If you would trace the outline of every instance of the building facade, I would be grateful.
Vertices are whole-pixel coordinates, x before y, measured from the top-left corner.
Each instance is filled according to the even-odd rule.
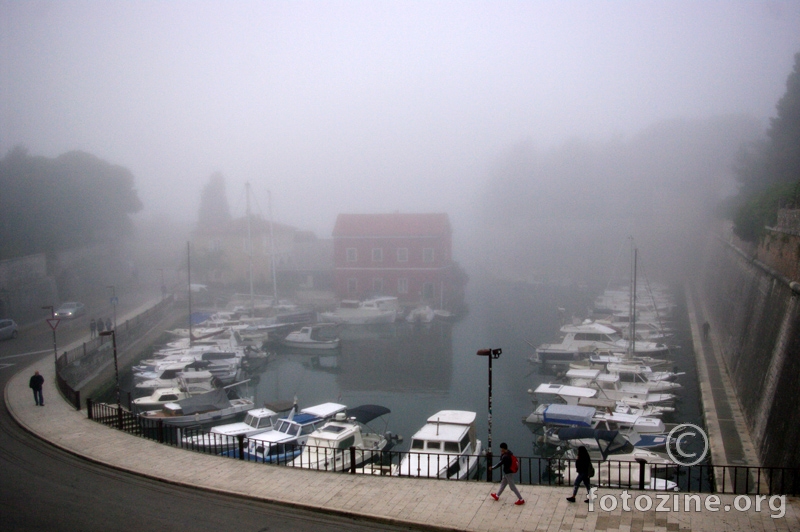
[[[452,257],[452,231],[447,214],[441,213],[409,214],[394,213],[390,214],[339,214],[333,232],[334,272],[334,291],[339,299],[363,299],[377,295],[395,296],[405,305],[427,304],[434,308],[457,310],[463,305],[466,276]]]

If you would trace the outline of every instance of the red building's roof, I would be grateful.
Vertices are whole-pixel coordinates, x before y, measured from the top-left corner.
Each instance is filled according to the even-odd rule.
[[[387,214],[339,214],[333,231],[333,237],[381,237],[386,236],[397,237],[450,236],[451,232],[448,215],[444,213],[425,213],[421,214],[401,213],[391,213]]]

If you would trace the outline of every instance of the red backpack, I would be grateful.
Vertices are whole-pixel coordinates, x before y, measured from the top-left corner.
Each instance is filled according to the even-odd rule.
[[[518,458],[514,455],[512,453],[511,460],[510,469],[511,473],[517,473],[519,469],[519,462]]]

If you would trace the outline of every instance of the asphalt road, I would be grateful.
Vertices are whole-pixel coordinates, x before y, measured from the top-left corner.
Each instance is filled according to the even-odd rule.
[[[17,425],[8,413],[3,394],[0,415],[0,530],[63,531],[215,531],[337,531],[412,530],[407,527],[400,527],[297,509],[176,486],[103,467],[64,452],[36,438]],[[0,386],[4,389],[11,376],[32,362],[52,363],[53,355],[52,331],[43,323],[24,328],[17,340],[0,341]],[[90,317],[86,316],[57,329],[58,344],[65,345],[86,334]],[[45,403],[57,391],[45,387]]]

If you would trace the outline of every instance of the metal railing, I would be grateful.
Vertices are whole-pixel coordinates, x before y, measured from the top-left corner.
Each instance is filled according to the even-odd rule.
[[[494,475],[485,455],[463,455],[401,451],[377,451],[352,447],[342,449],[288,444],[270,444],[259,439],[213,433],[199,427],[177,427],[162,419],[145,418],[113,405],[96,403],[89,399],[86,403],[89,418],[110,427],[181,449],[208,454],[227,456],[235,459],[324,471],[468,481],[497,481],[500,475]],[[592,485],[608,488],[731,494],[800,495],[800,468],[695,465],[690,466],[648,463],[643,460],[635,462],[607,460],[594,462],[595,474],[590,481]],[[520,484],[559,486],[572,486],[577,476],[574,460],[536,457],[519,457],[520,467],[517,478]],[[715,477],[724,479],[715,485]],[[734,479],[726,483],[725,478]]]

